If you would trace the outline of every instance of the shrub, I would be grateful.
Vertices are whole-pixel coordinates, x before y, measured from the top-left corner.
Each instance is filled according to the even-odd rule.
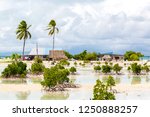
[[[102,68],[98,65],[99,66],[94,66],[94,70],[96,71],[100,71],[101,69]]]
[[[77,66],[77,62],[74,62],[74,65]]]
[[[38,74],[43,72],[45,67],[42,63],[33,63],[31,66],[31,72],[34,74]]]
[[[35,57],[34,62],[31,66],[31,72],[34,74],[38,74],[43,72],[45,67],[43,64],[42,58],[41,60],[39,57]]]
[[[146,72],[147,74],[150,70],[148,65],[144,65],[142,68],[142,70]]]
[[[26,67],[27,67],[26,63],[20,62],[13,62],[13,63],[8,65],[4,70],[2,73],[2,77],[8,78],[11,77],[25,77],[27,73]]]
[[[107,85],[110,89],[111,91],[113,85],[114,87],[115,85],[115,81],[113,77],[112,76],[108,76],[108,78],[106,82]]]
[[[113,71],[117,72],[116,73],[117,75],[119,71],[120,72],[122,68],[123,67],[119,66],[119,64],[115,64],[113,67]]]
[[[93,95],[93,100],[115,100],[115,96],[113,92],[108,91],[108,86],[106,85],[98,79],[96,82],[96,85],[94,86]]]
[[[107,65],[103,65],[102,68],[102,72],[106,74],[111,72],[112,68],[112,67],[106,64]]]
[[[37,63],[43,63],[42,59],[36,56],[34,59],[34,62]]]
[[[139,75],[141,73],[142,67],[140,64],[134,63],[132,64],[131,65],[131,70],[134,74]]]
[[[60,69],[56,66],[55,66],[51,68],[46,68],[44,71],[44,79],[41,83],[42,86],[46,88],[50,88],[56,86],[58,84],[63,84],[65,82],[69,82],[69,78],[67,76],[69,75],[69,71],[66,69]]]
[[[69,66],[71,64],[66,60],[62,60],[58,63],[63,66],[65,65]]]
[[[76,72],[76,68],[74,67],[72,67],[68,70],[72,73],[75,73]]]

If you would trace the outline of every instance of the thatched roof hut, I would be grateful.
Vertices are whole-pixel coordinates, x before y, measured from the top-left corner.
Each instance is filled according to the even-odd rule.
[[[49,57],[50,59],[59,60],[64,59],[68,59],[63,50],[53,50],[55,51],[51,50],[49,52]]]
[[[104,55],[102,58],[102,60],[107,61],[109,61],[113,58],[109,55]]]

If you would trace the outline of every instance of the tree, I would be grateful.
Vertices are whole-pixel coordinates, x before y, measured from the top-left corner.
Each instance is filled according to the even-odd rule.
[[[113,93],[109,91],[108,92],[108,87],[102,82],[98,79],[96,82],[96,85],[94,86],[93,93],[93,100],[115,100],[115,97],[114,93]]]
[[[65,54],[68,58],[69,59],[73,58],[73,55],[66,51],[64,51]]]
[[[87,50],[84,50],[84,51],[78,54],[74,55],[74,59],[79,60],[84,60],[85,57],[87,53]]]
[[[109,86],[110,90],[112,90],[112,86],[115,86],[115,81],[113,77],[112,76],[108,76],[108,78],[106,82],[108,88]]]
[[[138,52],[131,51],[127,51],[124,55],[124,59],[130,61],[138,61],[140,57],[144,56],[143,55],[142,53]]]
[[[106,74],[111,72],[112,68],[112,67],[106,64],[107,65],[103,65],[102,68],[102,72]]]
[[[11,56],[11,59],[16,61],[17,62],[21,57],[19,54],[15,53],[14,52]]]
[[[116,73],[117,75],[119,71],[120,72],[122,68],[123,67],[119,66],[119,64],[115,64],[113,67],[113,71],[117,72]]]
[[[56,26],[56,24],[55,20],[51,20],[48,25],[47,28],[48,26],[47,30],[49,30],[49,31],[48,35],[51,36],[53,36],[53,47],[52,58],[54,62],[54,54],[55,40],[55,34],[59,32],[59,30]]]
[[[94,69],[96,72],[101,70],[101,68],[98,64],[98,66],[94,66]]]
[[[150,70],[148,65],[144,65],[142,68],[142,70],[146,72],[147,74]]]
[[[131,65],[131,71],[137,75],[139,75],[141,73],[142,67],[140,64],[134,63],[132,64]]]
[[[75,67],[72,67],[68,70],[72,73],[75,73],[77,71]]]
[[[16,31],[17,39],[22,40],[22,38],[24,42],[23,43],[23,49],[22,56],[22,60],[24,60],[24,55],[25,47],[25,43],[28,38],[31,38],[31,35],[29,31],[28,31],[31,26],[31,25],[28,26],[26,22],[27,21],[22,20],[24,21],[21,21],[19,25],[18,26],[18,27]]]

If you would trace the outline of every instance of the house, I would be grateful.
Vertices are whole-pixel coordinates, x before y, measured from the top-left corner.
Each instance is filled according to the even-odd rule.
[[[120,61],[124,60],[124,55],[114,54],[100,54],[99,56],[99,60],[104,61]]]
[[[53,57],[54,59],[55,60],[68,59],[63,50],[53,50],[55,51],[51,50],[49,52],[49,57],[52,61]]]
[[[33,60],[35,56],[37,56],[43,59],[44,59],[48,58],[49,52],[50,49],[48,48],[40,48],[36,49],[38,48],[33,48],[29,53],[29,54],[25,56],[29,58],[29,60]]]

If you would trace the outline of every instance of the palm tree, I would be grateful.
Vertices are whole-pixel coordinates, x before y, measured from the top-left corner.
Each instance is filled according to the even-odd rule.
[[[22,58],[24,61],[24,55],[25,45],[26,39],[31,38],[31,35],[29,31],[28,31],[31,26],[31,25],[28,26],[26,22],[26,21],[23,20],[23,22],[22,20],[18,26],[17,30],[16,31],[17,39],[22,40],[22,38],[24,42],[23,43],[23,49]]]
[[[55,39],[54,41],[55,37],[55,34],[59,32],[59,30],[56,26],[56,24],[55,20],[51,20],[48,25],[47,28],[48,26],[47,30],[49,30],[49,31],[48,35],[53,36],[53,47],[52,58],[54,62],[54,49],[55,45],[54,47],[55,43]]]

